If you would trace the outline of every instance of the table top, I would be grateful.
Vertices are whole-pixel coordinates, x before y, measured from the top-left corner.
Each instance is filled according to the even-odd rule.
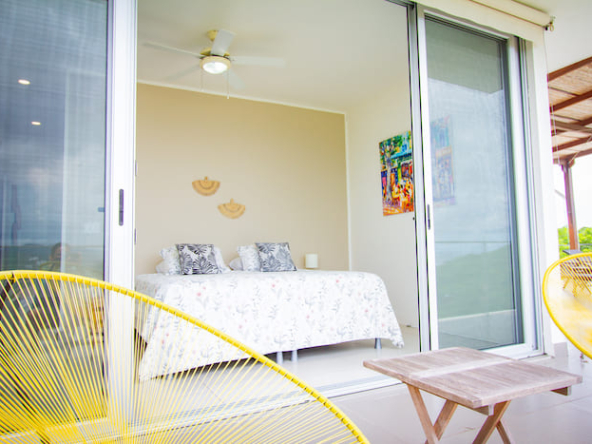
[[[583,381],[581,376],[540,365],[517,360],[481,351],[459,347],[413,354],[393,358],[364,361],[364,366],[402,381],[407,384],[473,409],[479,408],[540,392],[564,389]]]

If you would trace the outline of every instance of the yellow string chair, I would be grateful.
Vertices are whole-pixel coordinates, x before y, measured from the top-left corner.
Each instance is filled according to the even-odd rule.
[[[585,355],[592,359],[592,295],[591,291],[592,279],[592,253],[581,253],[564,257],[554,263],[546,270],[543,280],[543,295],[546,307],[554,322],[572,344],[576,347]]]
[[[123,443],[321,443],[368,442],[360,430],[328,399],[270,360],[199,320],[137,292],[98,280],[52,272],[28,271],[0,272],[0,442],[68,443],[72,442]],[[178,373],[164,373],[156,377],[142,378],[138,370],[146,345],[134,326],[161,317],[171,317],[168,330],[169,352],[158,357],[149,364],[161,369],[177,368],[189,358],[183,345],[210,335],[216,336],[225,349],[224,360],[214,359],[210,363]]]

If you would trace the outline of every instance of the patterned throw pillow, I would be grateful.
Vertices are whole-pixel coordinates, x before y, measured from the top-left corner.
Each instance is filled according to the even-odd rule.
[[[296,268],[291,257],[289,246],[288,242],[282,243],[256,243],[259,252],[259,256],[261,264],[261,271],[268,272],[296,271]]]
[[[249,245],[245,246],[241,246],[237,247],[237,251],[241,259],[242,265],[244,271],[261,271],[261,265],[259,257],[258,248],[254,245]]]
[[[177,244],[177,248],[179,252],[179,257],[181,270],[184,275],[201,274],[219,274],[221,271],[217,264],[215,255],[214,246],[211,244]]]

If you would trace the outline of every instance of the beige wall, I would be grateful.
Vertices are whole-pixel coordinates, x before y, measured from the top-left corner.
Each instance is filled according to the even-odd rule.
[[[349,204],[351,213],[350,217],[352,268],[356,270],[369,271],[378,274],[384,281],[398,320],[403,325],[418,326],[418,304],[416,242],[414,212],[385,216],[382,212],[382,189],[380,171],[379,142],[411,129],[408,83],[399,83],[397,87],[387,91],[381,96],[369,101],[347,116],[348,148],[350,192]]]
[[[308,252],[318,252],[320,267],[324,269],[348,269],[347,214],[344,115],[204,94],[142,84],[138,84],[137,99],[137,148],[138,170],[136,193],[136,222],[138,237],[136,249],[136,274],[152,273],[160,259],[158,253],[162,248],[181,242],[212,243],[220,247],[227,262],[236,256],[235,247],[256,242],[286,241],[290,243],[293,258],[297,267],[303,267],[303,255]],[[211,196],[201,196],[192,189],[192,181],[206,177],[222,182],[218,192]],[[218,212],[217,205],[229,202],[231,198],[247,207],[244,215],[237,219],[229,219]]]
[[[409,73],[407,60],[399,60],[400,69],[393,73],[392,86],[376,97],[371,97],[347,113],[346,122],[347,129],[350,224],[351,239],[350,246],[352,269],[376,273],[384,280],[390,299],[400,324],[418,326],[418,303],[416,241],[414,213],[408,213],[386,216],[382,212],[382,190],[380,170],[379,142],[411,129]],[[389,11],[393,25],[391,30],[393,50],[384,55],[396,54],[395,46],[407,42],[406,14],[404,9],[394,5]],[[420,193],[423,184],[415,184]]]

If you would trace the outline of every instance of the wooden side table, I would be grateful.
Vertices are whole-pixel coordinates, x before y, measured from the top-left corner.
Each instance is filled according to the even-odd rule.
[[[364,361],[364,366],[402,381],[407,385],[429,444],[438,443],[459,404],[488,416],[473,443],[485,443],[497,427],[504,443],[513,443],[512,439],[502,420],[503,415],[513,399],[546,391],[553,391],[567,395],[571,386],[582,381],[581,376],[543,366],[466,348],[451,348],[414,354],[395,358]],[[420,389],[445,399],[445,403],[435,423],[432,423],[422,397]]]

